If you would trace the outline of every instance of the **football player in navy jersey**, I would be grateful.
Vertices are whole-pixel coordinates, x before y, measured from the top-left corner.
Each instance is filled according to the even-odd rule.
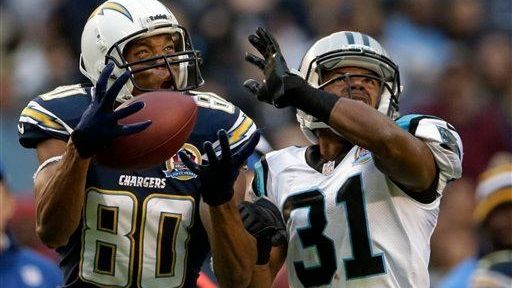
[[[259,100],[281,108],[290,106],[297,109],[297,118],[301,128],[313,145],[306,147],[293,146],[268,153],[256,166],[254,192],[263,197],[252,203],[243,203],[241,209],[245,226],[258,240],[258,270],[254,267],[249,270],[255,287],[269,287],[281,262],[285,256],[290,287],[429,287],[428,265],[430,253],[429,242],[438,217],[441,196],[447,183],[461,177],[462,143],[454,127],[442,119],[425,115],[398,115],[398,105],[401,88],[398,68],[378,42],[369,36],[358,32],[341,31],[322,38],[312,45],[303,58],[299,72],[290,72],[278,44],[271,34],[261,27],[255,34],[249,36],[250,43],[261,53],[262,57],[249,54],[245,58],[264,72],[264,83],[248,79],[244,84]],[[270,244],[277,245],[282,227],[286,227],[286,244],[274,250],[286,248],[287,253],[277,253],[270,249]],[[233,249],[243,258],[246,249]]]
[[[238,177],[239,169],[257,144],[259,134],[253,121],[238,108],[215,94],[191,91],[204,83],[198,67],[200,60],[197,52],[193,47],[186,29],[179,25],[171,11],[157,0],[108,0],[92,13],[83,30],[80,69],[96,86],[92,87],[81,85],[64,86],[32,99],[21,113],[19,124],[19,141],[24,147],[36,149],[40,165],[34,175],[37,212],[37,234],[46,245],[56,249],[59,254],[66,287],[195,287],[200,268],[211,246],[216,273],[221,286],[240,287],[247,284],[236,282],[238,273],[256,261],[256,250],[243,259],[225,257],[220,248],[241,240],[249,244],[255,241],[243,228],[238,214],[232,219],[224,219],[225,211],[237,211],[236,204],[245,191],[244,177]],[[184,159],[177,155],[158,166],[137,171],[111,169],[98,164],[93,156],[109,144],[115,137],[137,133],[152,123],[148,121],[122,126],[117,121],[141,109],[143,105],[135,104],[113,111],[121,103],[144,92],[161,89],[182,91],[194,99],[199,108],[197,122],[191,135],[181,149]],[[234,262],[238,270],[223,270],[226,262]],[[222,228],[231,223],[239,224],[240,230],[229,230]],[[202,171],[186,168],[184,161],[191,167],[203,167]]]

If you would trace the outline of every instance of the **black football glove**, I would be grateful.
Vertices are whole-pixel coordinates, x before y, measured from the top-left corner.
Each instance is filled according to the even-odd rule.
[[[252,154],[256,146],[259,141],[260,135],[259,131],[254,132],[248,140],[234,155],[230,149],[227,133],[223,130],[219,130],[217,134],[222,153],[219,159],[216,155],[212,143],[208,141],[204,142],[203,147],[208,159],[208,164],[204,165],[199,165],[192,161],[184,151],[179,151],[179,157],[188,168],[194,173],[198,175],[201,181],[201,194],[204,202],[212,206],[218,206],[231,200],[234,193],[233,186],[239,174],[239,170],[245,162],[248,157]]]
[[[249,35],[248,40],[258,51],[264,59],[247,52],[245,59],[263,71],[264,75],[263,84],[253,79],[246,80],[243,85],[261,101],[271,104],[278,108],[282,108],[291,106],[304,111],[327,123],[332,109],[339,98],[334,95],[312,87],[301,77],[293,73],[291,73],[283,56],[278,43],[270,33],[263,28],[259,27],[255,34]]]
[[[238,208],[245,228],[248,232],[256,238],[258,249],[258,255],[257,264],[262,265],[268,263],[270,256],[271,247],[283,245],[287,242],[286,226],[279,210],[272,202],[265,198],[261,198],[253,203],[245,201],[239,204]]]
[[[288,77],[298,77],[295,75],[291,74],[277,42],[271,34],[263,28],[259,27],[255,34],[249,35],[248,40],[260,53],[264,59],[247,52],[245,59],[250,63],[256,66],[264,72],[265,79],[261,85],[257,80],[250,79],[244,82],[244,86],[248,88],[250,92],[257,96],[258,100],[266,102],[273,105],[278,108],[282,108],[291,105],[289,95],[285,94],[284,83],[284,79]]]
[[[106,89],[108,80],[114,68],[114,63],[110,62],[103,70],[95,86],[94,93],[92,101],[83,114],[80,120],[71,135],[72,140],[81,158],[88,158],[110,145],[113,139],[119,136],[128,135],[140,132],[145,129],[151,124],[151,120],[125,125],[120,125],[117,121],[137,112],[143,108],[144,104],[140,101],[113,112],[115,99],[123,86],[130,77],[130,73],[127,71],[118,78],[108,90]]]

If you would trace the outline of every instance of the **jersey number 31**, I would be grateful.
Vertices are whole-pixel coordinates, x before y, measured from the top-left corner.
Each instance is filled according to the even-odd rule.
[[[324,195],[318,189],[290,196],[284,203],[284,211],[291,211],[301,208],[309,208],[309,221],[310,225],[296,230],[303,248],[316,248],[320,266],[312,267],[306,267],[303,261],[295,261],[294,265],[297,276],[305,287],[328,285],[337,269],[337,257],[333,240],[324,234],[327,224]],[[352,247],[352,258],[343,259],[346,277],[350,279],[358,278],[385,273],[383,255],[372,255],[370,244],[370,240],[360,175],[356,175],[348,179],[336,194],[336,204],[345,206]]]

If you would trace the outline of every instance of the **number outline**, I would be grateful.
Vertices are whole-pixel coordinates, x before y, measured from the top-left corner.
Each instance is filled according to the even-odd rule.
[[[189,91],[190,94],[192,94],[197,106],[217,110],[223,111],[230,114],[234,114],[236,110],[235,106],[227,100],[216,94],[211,92]]]
[[[352,257],[343,258],[345,274],[347,280],[352,280],[371,277],[388,273],[387,272],[385,262],[384,252],[376,253],[373,252],[372,241],[370,230],[370,224],[368,221],[368,216],[363,184],[361,173],[348,177],[347,179],[337,192],[335,201],[337,206],[343,206],[345,216],[345,223],[348,228],[348,230]],[[350,261],[356,261],[355,255],[361,256],[359,252],[355,250],[354,239],[355,236],[351,225],[349,217],[349,213],[346,200],[341,199],[347,192],[351,192],[351,196],[360,196],[361,199],[352,200],[352,202],[360,203],[355,200],[360,200],[364,221],[364,225],[366,229],[365,239],[368,247],[370,258],[375,261],[380,260],[384,271],[382,272],[359,276],[351,276],[349,272]],[[359,190],[354,192],[356,189],[348,191],[343,191],[346,185],[353,184],[353,179],[357,179]],[[360,195],[355,195],[356,192]]]
[[[49,101],[55,99],[63,98],[75,95],[80,94],[86,95],[87,93],[84,87],[80,84],[73,84],[75,85],[70,85],[60,86],[49,92],[42,94],[39,95],[39,98],[44,101]]]
[[[80,257],[78,277],[86,283],[116,287],[130,287],[136,281],[138,287],[145,285],[160,287],[158,281],[171,282],[176,281],[180,284],[170,283],[174,287],[181,287],[187,279],[188,247],[191,236],[190,231],[195,223],[195,199],[191,196],[154,193],[147,196],[140,207],[138,200],[134,194],[128,191],[111,190],[89,187],[86,191],[85,202],[82,214],[82,228]],[[170,273],[160,274],[162,238],[165,218],[168,216],[177,219],[173,229],[171,242],[172,250],[172,261]],[[112,272],[97,269],[100,250],[98,246],[99,242],[112,248],[111,265]],[[117,210],[112,220],[115,233],[109,229],[99,229],[102,208],[112,211]],[[129,252],[127,260],[118,260],[116,252],[120,249],[126,248],[129,242]],[[121,275],[115,276],[117,261],[128,261],[126,267],[120,272],[126,272]],[[119,231],[120,219],[124,219],[131,214],[131,223]],[[149,245],[149,247],[156,247],[156,251],[149,251],[144,247],[145,241],[156,241],[156,245]],[[138,271],[133,270],[136,246],[138,249]],[[182,261],[179,276],[176,269],[178,261]],[[138,214],[142,213],[140,219],[140,228],[136,227]],[[153,230],[147,231],[146,224],[153,229],[158,229],[156,233],[152,233]],[[155,274],[148,279],[147,273],[154,270]],[[146,234],[157,234],[149,239],[145,239]],[[139,237],[137,242],[134,237],[136,230]],[[113,201],[113,205],[105,205],[108,201]],[[130,233],[124,234],[128,227]],[[84,265],[93,266],[92,270]],[[97,277],[103,274],[106,278]],[[179,277],[177,281],[171,277]],[[154,212],[148,216],[148,211]],[[128,202],[131,207],[125,206]],[[91,249],[95,249],[92,255]],[[118,279],[127,277],[129,279]],[[123,217],[117,214],[122,213]],[[93,234],[88,234],[89,230]],[[95,248],[90,247],[95,244]]]
[[[89,187],[86,191],[84,204],[84,208],[82,210],[83,224],[81,236],[81,247],[79,267],[79,272],[78,274],[81,280],[87,283],[98,285],[105,285],[105,284],[96,282],[88,279],[84,277],[84,255],[86,243],[85,239],[87,230],[93,229],[87,227],[87,219],[86,215],[87,211],[87,201],[89,196],[91,192],[96,192],[100,194],[120,195],[129,197],[133,200],[133,204],[132,223],[130,232],[127,237],[131,240],[130,243],[130,255],[133,255],[135,247],[135,242],[133,236],[135,229],[138,209],[135,208],[138,207],[138,199],[131,193],[127,191],[117,190],[113,190],[101,189],[97,187]],[[128,281],[126,285],[121,287],[127,287],[131,286],[133,277],[132,278],[133,264],[133,256],[129,257],[128,274]],[[101,231],[100,232],[107,233],[109,232]],[[115,267],[113,276],[115,276]],[[118,222],[113,225],[117,226]],[[97,252],[95,250],[95,255]]]
[[[144,234],[146,222],[142,219],[147,219],[146,215],[147,213],[147,203],[151,200],[159,197],[169,199],[190,200],[192,208],[190,214],[195,216],[195,199],[191,196],[175,195],[156,193],[154,193],[145,198],[142,207],[143,210],[141,220],[141,225],[139,241],[139,257],[138,281],[139,287],[143,287],[142,284],[142,280],[144,280],[142,276],[143,271],[142,270],[144,265],[143,260],[143,248],[141,249],[140,247],[144,247]],[[180,283],[177,287],[181,287],[186,280],[186,276],[188,261],[188,245],[190,241],[191,236],[188,232],[190,228],[194,226],[194,217],[192,215],[191,219],[189,226],[183,227],[183,229],[187,230],[187,239],[184,243],[184,248],[185,254],[183,258],[183,269],[182,278]],[[176,235],[181,226],[177,225],[182,222],[177,222],[176,228],[179,228],[175,230],[173,236],[173,241],[172,245],[174,258],[173,256],[172,271],[171,273],[173,277],[176,273],[175,269],[176,265]],[[156,274],[154,278],[163,278],[161,277],[156,277]],[[158,233],[160,234],[160,228]],[[157,268],[155,266],[155,271]]]
[[[381,275],[387,273],[386,260],[384,251],[377,253],[373,251],[370,227],[362,178],[362,174],[360,173],[349,177],[338,190],[335,197],[335,206],[342,210],[348,232],[352,257],[342,258],[345,275],[347,281]],[[337,253],[332,236],[324,234],[332,220],[330,222],[326,214],[326,201],[324,192],[318,188],[314,188],[287,196],[283,205],[283,213],[286,223],[294,210],[308,208],[307,217],[308,225],[295,228],[301,246],[303,250],[309,249],[313,246],[317,248],[318,266],[305,268],[305,272],[311,272],[312,269],[316,269],[325,265],[333,265],[325,257],[321,255],[319,248],[324,249],[331,249],[332,253],[326,255],[334,255],[335,260],[334,271],[331,266],[321,270],[327,273],[331,272],[329,282],[325,283],[326,279],[314,278],[312,284],[309,278],[303,275],[299,275],[297,267],[300,262],[304,268],[304,260],[293,261],[293,265],[298,279],[304,286],[315,285],[328,285],[331,281],[338,267],[338,258]],[[316,238],[313,245],[304,246],[304,233],[299,233],[304,230],[308,230],[314,233],[322,223],[313,223],[311,218],[312,212],[316,215],[323,214],[325,223],[319,235],[324,236]],[[321,239],[329,239],[333,244],[333,248],[319,245]],[[362,240],[358,238],[366,238],[364,241],[369,245],[354,245],[354,240]],[[369,274],[353,276],[354,271],[357,273],[371,273]],[[364,225],[365,233],[361,233],[359,228]],[[316,193],[323,197],[308,197]],[[367,260],[373,261],[367,267],[365,265]],[[362,261],[362,270],[354,270],[354,267],[358,269]],[[353,222],[356,220],[360,220],[356,226]],[[349,205],[353,211],[349,213]],[[356,248],[364,250],[356,252]],[[351,215],[359,211],[358,215]],[[311,211],[315,209],[322,211]],[[348,199],[347,195],[352,197]],[[302,201],[296,201],[296,198]]]

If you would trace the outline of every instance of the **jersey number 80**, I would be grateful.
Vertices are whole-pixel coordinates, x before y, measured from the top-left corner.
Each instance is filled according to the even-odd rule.
[[[189,237],[188,231],[191,226],[194,213],[194,201],[193,197],[157,194],[153,194],[147,197],[142,205],[142,211],[139,243],[135,242],[133,236],[136,226],[138,206],[137,200],[134,195],[128,192],[99,190],[95,188],[88,190],[86,198],[86,208],[84,212],[83,244],[81,253],[80,276],[84,281],[96,284],[120,287],[127,287],[132,285],[132,279],[138,279],[137,285],[144,288],[155,287],[180,287],[185,280],[186,260],[186,254]],[[138,271],[133,271],[135,251],[138,251]],[[137,277],[131,273],[138,273]]]

